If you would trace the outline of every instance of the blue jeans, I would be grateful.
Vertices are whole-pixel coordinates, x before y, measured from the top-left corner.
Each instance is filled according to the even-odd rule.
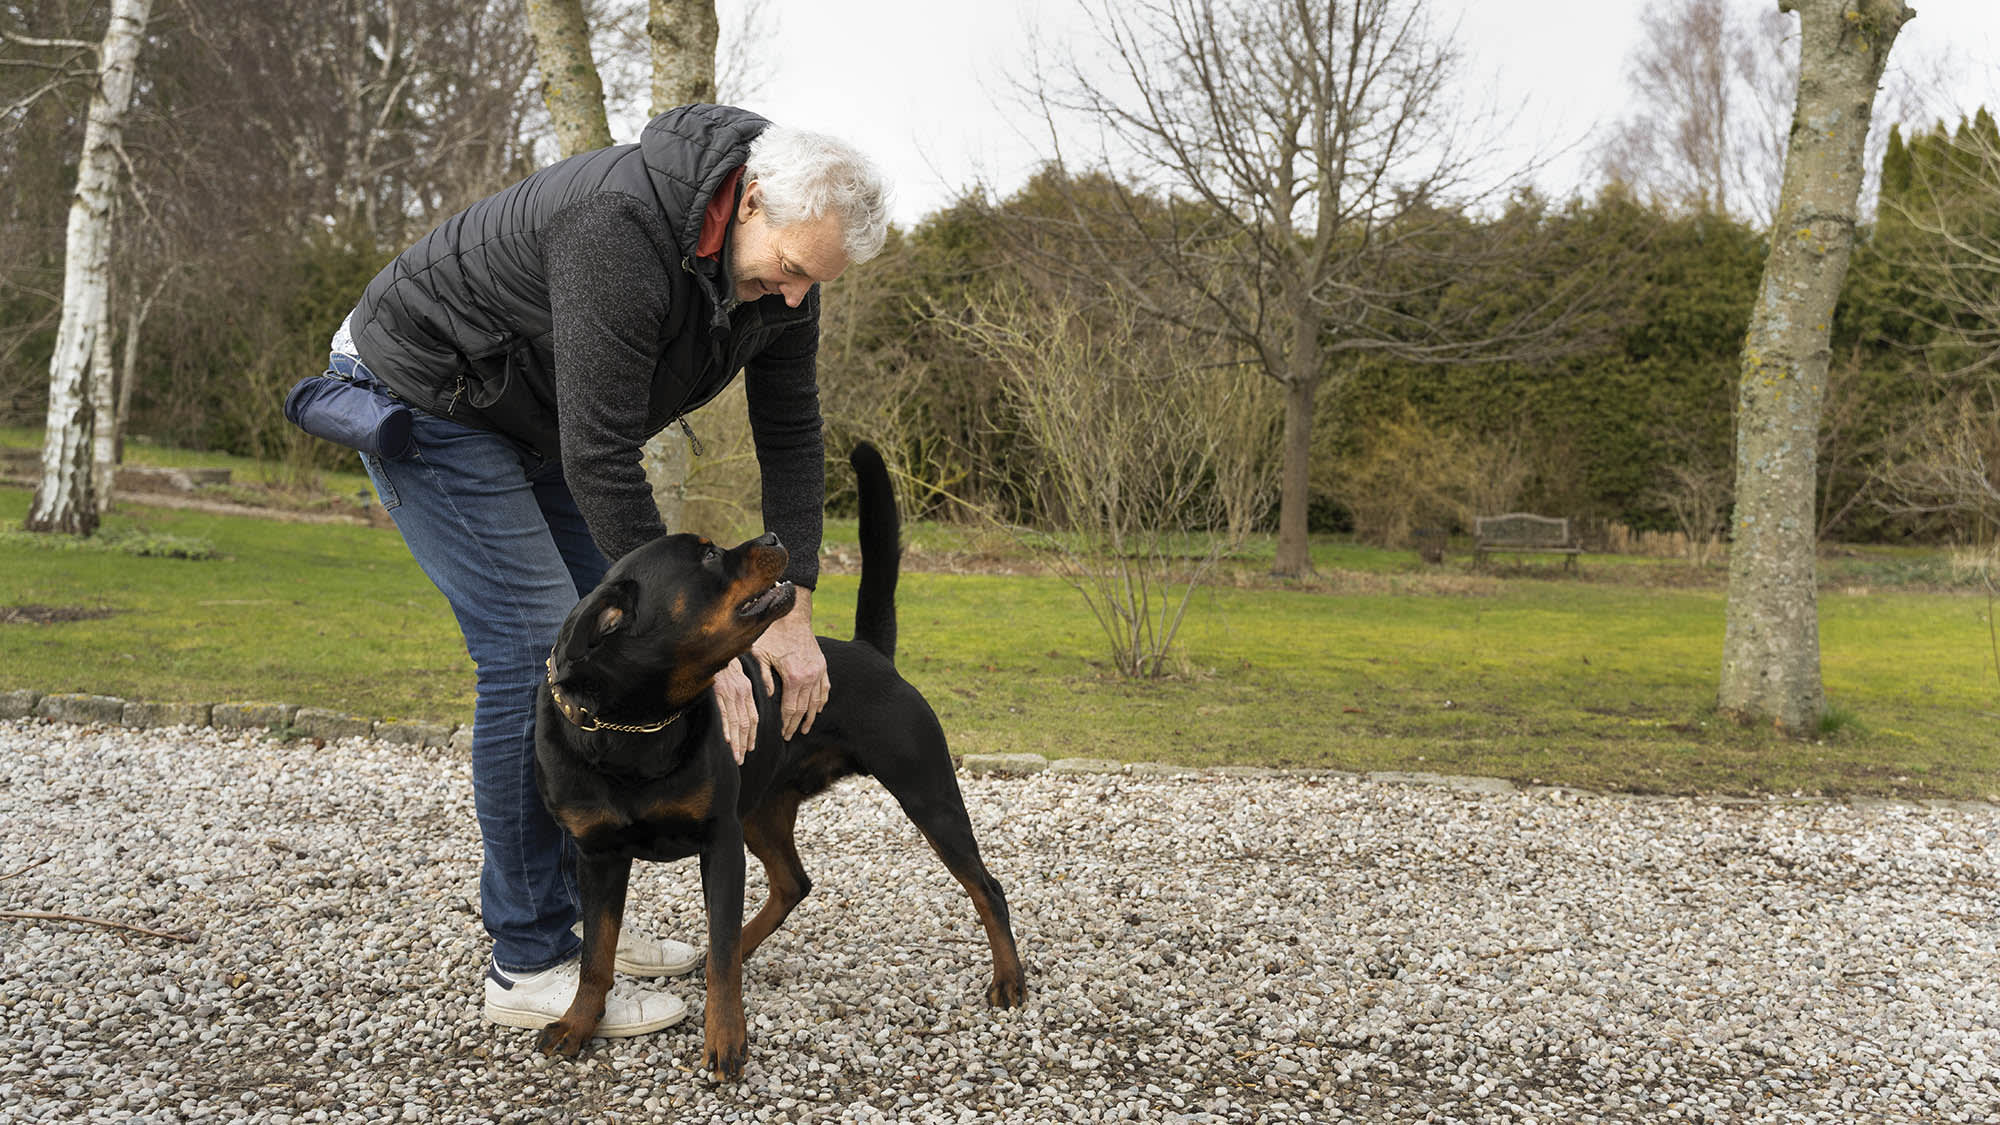
[[[483,842],[481,901],[484,926],[493,940],[493,961],[503,972],[535,973],[574,956],[579,942],[570,929],[578,917],[572,844],[542,804],[536,785],[533,747],[534,705],[550,651],[563,618],[598,582],[609,565],[594,543],[561,473],[560,463],[543,461],[505,437],[419,410],[414,412],[415,456],[391,463],[363,454],[365,467],[417,563],[449,601],[478,672],[471,755],[475,805]],[[333,366],[344,374],[368,374],[357,360],[336,355]]]

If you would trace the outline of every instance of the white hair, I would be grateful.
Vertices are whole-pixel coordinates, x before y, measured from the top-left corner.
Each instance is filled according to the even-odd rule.
[[[779,228],[833,214],[841,225],[843,246],[850,263],[862,263],[877,255],[885,244],[888,222],[888,187],[879,170],[859,150],[832,136],[781,126],[771,126],[752,141],[747,162],[746,178],[760,184],[770,223]]]

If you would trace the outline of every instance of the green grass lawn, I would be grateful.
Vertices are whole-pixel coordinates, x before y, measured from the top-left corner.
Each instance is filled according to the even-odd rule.
[[[231,485],[217,490],[218,498],[237,503],[308,511],[353,509],[363,502],[373,503],[372,487],[356,456],[348,453],[339,468],[314,470],[311,489],[301,489],[295,473],[283,465],[226,453],[191,450],[157,444],[140,436],[127,442],[123,461],[128,465],[179,468],[222,468],[231,470]],[[44,434],[40,428],[0,427],[0,451],[40,451]]]
[[[1824,679],[1843,722],[1821,740],[1793,741],[1721,722],[1710,711],[1722,644],[1723,592],[1715,578],[1688,579],[1681,564],[1590,557],[1579,579],[1551,567],[1510,568],[1497,577],[1422,571],[1410,552],[1375,551],[1329,540],[1314,549],[1323,577],[1302,585],[1238,579],[1198,595],[1183,632],[1178,675],[1137,684],[1107,674],[1096,622],[1057,577],[909,572],[902,583],[900,665],[936,706],[959,752],[1019,752],[1177,762],[1425,770],[1644,792],[1758,792],[1983,797],[2000,793],[2000,698],[1982,595],[1832,581],[1821,602]],[[125,505],[106,520],[106,531],[204,539],[220,557],[201,561],[46,548],[14,535],[0,541],[0,606],[81,607],[109,612],[92,620],[0,624],[0,687],[169,701],[279,700],[384,718],[469,719],[473,674],[449,611],[390,529],[290,522]],[[850,633],[854,578],[829,573],[815,601],[822,632]],[[970,533],[920,524],[907,534],[919,554],[984,549]],[[19,526],[30,493],[0,488],[0,526]],[[853,522],[832,520],[827,541],[852,544]]]

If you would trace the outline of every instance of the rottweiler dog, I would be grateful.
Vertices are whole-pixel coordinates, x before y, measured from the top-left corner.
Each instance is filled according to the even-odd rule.
[[[926,699],[896,672],[894,593],[899,571],[899,520],[887,472],[878,453],[864,443],[850,457],[859,485],[862,565],[853,642],[820,637],[832,690],[811,731],[783,739],[778,696],[767,695],[747,650],[766,628],[789,611],[796,597],[792,584],[778,581],[789,556],[770,533],[727,550],[693,534],[664,536],[622,557],[569,615],[559,633],[537,704],[536,773],[544,803],[577,844],[583,939],[580,987],[570,1008],[539,1037],[545,1053],[574,1055],[591,1036],[603,1014],[633,859],[668,861],[699,855],[707,917],[705,1065],[721,1078],[739,1078],[747,1057],[742,995],[742,963],[805,897],[812,886],[795,847],[794,826],[800,804],[848,774],[872,775],[889,791],[969,895],[992,949],[993,975],[986,1000],[999,1008],[1022,1004],[1026,989],[1004,894],[981,860],[940,724]],[[739,768],[726,742],[712,690],[713,677],[731,661],[743,661],[758,701],[756,748]],[[765,866],[770,897],[744,925],[745,845]]]

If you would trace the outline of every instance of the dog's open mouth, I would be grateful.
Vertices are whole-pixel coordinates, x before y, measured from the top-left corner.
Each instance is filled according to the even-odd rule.
[[[779,616],[789,611],[795,598],[795,587],[790,581],[781,581],[741,603],[736,610],[738,618],[757,619]]]

